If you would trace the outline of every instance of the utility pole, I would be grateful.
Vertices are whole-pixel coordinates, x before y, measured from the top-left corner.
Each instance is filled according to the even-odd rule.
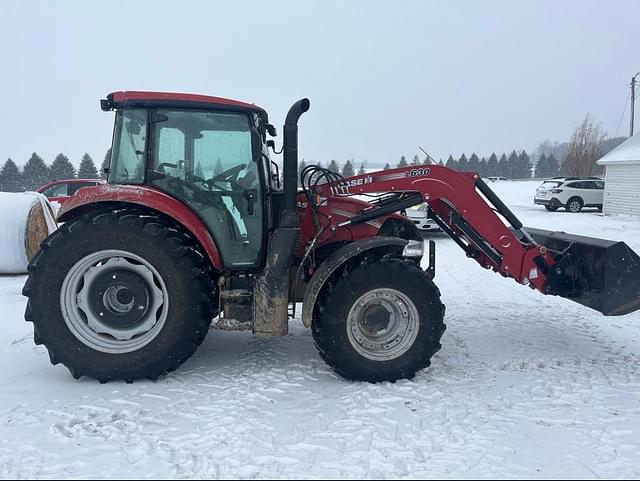
[[[631,105],[630,114],[631,112],[630,119],[630,137],[634,136],[634,127],[635,105],[635,89],[637,81],[636,78],[640,75],[640,71],[632,77],[631,84]]]

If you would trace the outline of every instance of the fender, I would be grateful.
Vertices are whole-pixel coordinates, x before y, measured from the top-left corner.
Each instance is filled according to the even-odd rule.
[[[153,188],[137,185],[115,185],[106,184],[97,186],[81,188],[74,196],[64,203],[58,214],[58,222],[65,222],[79,215],[103,206],[117,208],[117,205],[141,206],[156,211],[161,214],[165,214],[173,220],[183,226],[189,233],[193,235],[206,253],[214,269],[220,271],[224,270],[223,263],[215,242],[204,223],[196,213],[184,204],[165,193]]]
[[[305,327],[311,327],[313,313],[317,299],[325,284],[339,268],[352,258],[356,257],[360,257],[373,250],[394,251],[401,255],[405,247],[409,241],[398,237],[377,236],[375,237],[359,240],[346,245],[336,251],[321,264],[318,269],[313,275],[306,289],[303,301],[302,320]]]

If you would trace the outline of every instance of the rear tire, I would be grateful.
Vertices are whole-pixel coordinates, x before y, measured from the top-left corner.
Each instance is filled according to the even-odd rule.
[[[566,209],[568,212],[575,213],[579,213],[582,209],[584,204],[581,198],[577,197],[573,197],[568,200],[568,201],[566,205]]]
[[[119,211],[97,211],[64,224],[43,243],[41,250],[29,265],[29,277],[22,292],[28,299],[25,319],[34,324],[34,340],[36,344],[45,344],[53,364],[64,363],[75,379],[88,375],[103,382],[114,380],[131,381],[142,378],[154,379],[166,372],[174,370],[190,357],[204,340],[212,319],[217,311],[214,277],[208,262],[188,235],[169,222],[155,215],[123,210]]]
[[[545,205],[545,209],[548,211],[553,212],[557,211],[559,207],[557,206]]]
[[[312,326],[313,337],[322,358],[339,374],[347,380],[372,382],[372,383],[413,378],[417,372],[429,366],[431,357],[441,348],[440,340],[445,330],[443,320],[445,308],[441,302],[439,289],[415,262],[394,258],[365,262],[346,268],[324,288],[316,306]]]

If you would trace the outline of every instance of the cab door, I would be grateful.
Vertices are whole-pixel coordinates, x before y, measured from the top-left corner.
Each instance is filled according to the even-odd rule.
[[[247,114],[231,112],[209,112],[189,110],[158,110],[151,113],[151,152],[149,181],[153,185],[183,202],[199,215],[209,230],[219,251],[225,268],[236,271],[249,270],[260,267],[265,246],[264,207],[264,193],[263,182],[253,150],[251,119]]]

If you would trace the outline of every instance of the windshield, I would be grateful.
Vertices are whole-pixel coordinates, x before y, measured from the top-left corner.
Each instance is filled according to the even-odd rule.
[[[145,153],[147,134],[147,110],[130,109],[117,111],[116,116],[113,143],[113,148],[110,166],[109,181],[113,183],[130,184],[140,184],[144,182]]]

